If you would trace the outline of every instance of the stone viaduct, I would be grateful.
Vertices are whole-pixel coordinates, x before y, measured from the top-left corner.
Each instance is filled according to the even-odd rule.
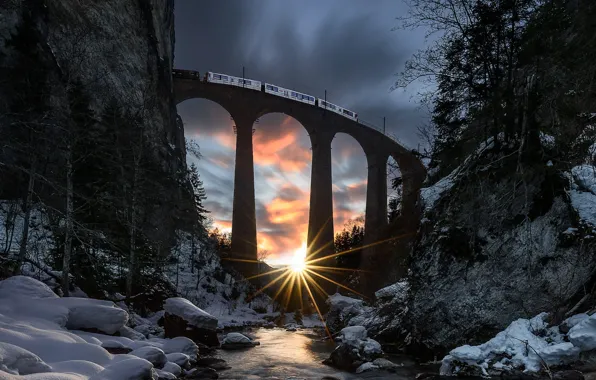
[[[353,137],[362,147],[367,159],[368,169],[365,220],[365,245],[376,242],[387,225],[387,178],[386,169],[388,158],[393,157],[401,170],[403,182],[402,215],[416,215],[419,191],[426,174],[424,167],[416,155],[379,131],[324,109],[251,89],[212,83],[201,80],[198,73],[184,70],[173,70],[174,91],[176,104],[192,98],[208,99],[218,104],[228,111],[234,122],[237,137],[236,146],[232,231],[232,254],[236,259],[257,260],[257,237],[255,207],[255,193],[253,159],[253,125],[258,118],[270,113],[282,113],[296,119],[307,131],[310,137],[312,149],[312,165],[309,218],[307,240],[308,254],[314,257],[320,257],[333,253],[334,230],[333,221],[331,142],[336,133],[345,133]],[[418,220],[412,222],[417,228]]]

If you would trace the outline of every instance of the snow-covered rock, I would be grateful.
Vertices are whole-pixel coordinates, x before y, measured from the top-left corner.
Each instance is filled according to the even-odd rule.
[[[596,314],[584,319],[582,315],[581,320],[570,329],[568,334],[569,340],[574,346],[579,347],[583,351],[587,351],[591,350],[596,349]]]
[[[122,326],[118,331],[119,335],[125,337],[126,337],[133,340],[142,340],[146,339],[144,334],[131,328],[127,326]]]
[[[23,317],[37,318],[49,321],[70,329],[96,329],[108,334],[113,334],[119,331],[126,323],[128,319],[128,314],[112,302],[86,298],[69,297],[61,298],[56,295],[43,283],[30,277],[16,276],[0,281],[0,312],[13,313]]]
[[[191,340],[185,337],[177,337],[175,338],[169,339],[164,342],[162,347],[163,351],[167,354],[174,354],[181,353],[185,355],[189,358],[194,360],[198,357],[199,353],[199,349],[197,345]],[[178,363],[177,361],[171,360],[168,356],[168,360]]]
[[[139,358],[130,357],[123,360],[117,361],[105,367],[104,370],[89,378],[89,380],[136,380],[153,379],[153,372],[154,374],[153,366],[149,361]]]
[[[328,329],[333,333],[339,332],[343,328],[347,326],[350,320],[362,314],[367,308],[364,304],[364,301],[342,295],[338,293],[332,294],[334,295],[329,296],[326,302],[329,306],[329,310],[326,316],[326,324]]]
[[[252,339],[251,339],[245,335],[237,332],[231,332],[227,334],[226,335],[223,340],[223,343],[229,344],[233,343],[234,344],[242,344],[246,343],[247,344],[252,342]]]
[[[29,351],[17,346],[4,342],[0,342],[0,371],[4,371],[12,374],[23,375],[44,372],[49,372],[53,369],[36,355]]]
[[[193,326],[206,329],[213,330],[217,329],[217,318],[214,317],[196,306],[186,299],[179,297],[167,299],[164,306],[164,310],[168,313],[175,315],[183,319]]]
[[[171,373],[176,376],[179,376],[182,372],[181,366],[173,362],[168,361],[163,367],[163,371],[165,371]]]
[[[130,355],[136,356],[140,358],[144,359],[148,361],[158,368],[162,368],[168,360],[164,352],[160,349],[156,347],[149,346],[145,346],[137,349],[130,352]]]
[[[366,362],[361,365],[355,370],[356,373],[360,373],[375,370],[380,368],[374,364],[372,363],[374,362]]]
[[[159,369],[156,369],[154,370],[157,375],[159,380],[165,379],[169,380],[173,380],[177,379],[177,376],[172,373],[171,372]]]
[[[351,326],[342,329],[337,339],[340,343],[327,359],[322,363],[341,369],[351,371],[356,371],[359,367],[361,371],[374,369],[379,367],[376,365],[371,365],[360,368],[360,365],[364,362],[371,362],[380,357],[383,353],[381,346],[377,341],[367,337],[367,332],[364,326]]]
[[[571,169],[571,188],[569,192],[569,195],[572,205],[579,215],[582,223],[592,226],[592,228],[596,227],[596,167],[591,165],[580,165]]]
[[[503,331],[497,334],[494,338],[483,344],[476,346],[465,345],[454,349],[442,360],[441,375],[453,375],[457,374],[480,375],[485,376],[505,371],[522,370],[529,372],[538,372],[546,366],[553,366],[571,363],[579,359],[580,348],[576,347],[572,343],[564,342],[557,329],[548,329],[546,321],[547,313],[542,313],[531,319],[519,319],[513,322]]]
[[[4,296],[19,297],[24,297],[33,299],[46,298],[59,298],[46,284],[27,276],[13,276],[1,281],[0,282],[0,297]]]
[[[166,355],[168,362],[174,363],[178,365],[180,367],[185,368],[189,365],[190,358],[189,356],[183,353],[169,353],[171,354],[166,354]]]
[[[54,303],[67,307],[69,311],[66,327],[71,330],[84,329],[96,329],[107,334],[113,334],[121,330],[128,320],[128,314],[123,310],[115,306],[113,302],[109,301],[101,301],[93,299],[83,298],[68,297],[55,300]]]
[[[229,332],[224,338],[221,347],[223,349],[238,349],[250,347],[253,347],[260,344],[259,342],[256,342],[247,336],[243,334],[235,332]]]

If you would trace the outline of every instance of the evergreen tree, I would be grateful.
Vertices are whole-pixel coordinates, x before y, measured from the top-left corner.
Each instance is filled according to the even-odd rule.
[[[344,268],[355,269],[359,267],[361,258],[361,250],[357,248],[362,246],[364,239],[364,228],[361,217],[355,221],[350,221],[345,224],[343,230],[335,235],[334,244],[336,253],[344,253],[336,257],[337,267]]]

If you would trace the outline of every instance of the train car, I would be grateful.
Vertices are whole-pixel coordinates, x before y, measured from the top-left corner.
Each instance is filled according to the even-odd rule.
[[[329,110],[354,121],[358,121],[358,115],[354,112],[344,108],[328,102],[323,99],[319,98],[318,101],[318,106],[321,108]]]
[[[176,77],[191,79],[196,79],[201,80],[199,72],[195,71],[179,69],[175,69],[174,71],[173,69],[173,76]]]
[[[214,83],[222,84],[231,85],[239,87],[247,88],[259,91],[261,90],[261,82],[259,81],[244,78],[235,77],[230,75],[208,72],[207,75],[207,82]]]
[[[265,83],[265,92],[274,95],[312,105],[315,105],[316,98],[315,97],[292,90],[286,89],[269,83]]]

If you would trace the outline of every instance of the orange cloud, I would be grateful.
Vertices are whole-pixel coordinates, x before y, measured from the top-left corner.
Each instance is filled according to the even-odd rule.
[[[232,222],[229,220],[214,220],[213,223],[213,229],[217,228],[218,229],[222,232],[227,233],[231,232],[232,226]]]

